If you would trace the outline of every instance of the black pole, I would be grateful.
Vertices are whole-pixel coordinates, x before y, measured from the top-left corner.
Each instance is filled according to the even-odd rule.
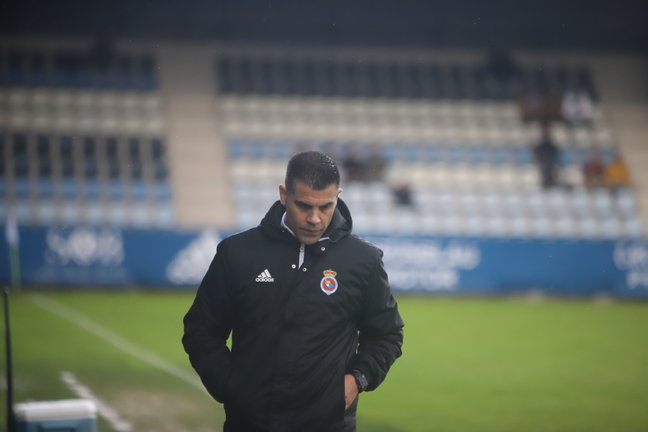
[[[7,399],[7,432],[16,432],[16,426],[15,415],[13,409],[13,372],[12,363],[11,338],[9,312],[9,290],[8,286],[4,286],[3,293],[4,308],[5,330],[6,372],[7,394],[6,401]]]

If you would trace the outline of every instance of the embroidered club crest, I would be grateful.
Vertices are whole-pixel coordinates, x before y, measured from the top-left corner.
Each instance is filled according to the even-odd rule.
[[[329,269],[323,272],[324,276],[320,283],[320,288],[326,295],[330,295],[337,291],[338,283],[335,277],[338,274],[334,271]]]

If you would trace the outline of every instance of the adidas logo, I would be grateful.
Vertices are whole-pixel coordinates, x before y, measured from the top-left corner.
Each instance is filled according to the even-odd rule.
[[[255,280],[257,282],[274,282],[274,278],[273,278],[267,268],[262,273],[257,276]]]

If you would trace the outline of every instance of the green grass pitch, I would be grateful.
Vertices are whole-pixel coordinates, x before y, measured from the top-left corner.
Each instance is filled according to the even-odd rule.
[[[648,303],[632,303],[559,300],[530,301],[522,298],[490,299],[461,299],[399,296],[399,305],[406,324],[403,357],[397,361],[383,385],[375,392],[362,395],[358,415],[358,432],[534,432],[647,431],[648,423]],[[117,292],[46,292],[13,294],[11,301],[16,402],[77,398],[60,377],[67,370],[138,432],[198,432],[219,431],[223,420],[222,409],[200,388],[180,344],[182,316],[192,301],[193,293],[121,291]],[[113,431],[111,424],[100,418],[100,432]],[[2,395],[1,429],[5,423],[5,391]]]

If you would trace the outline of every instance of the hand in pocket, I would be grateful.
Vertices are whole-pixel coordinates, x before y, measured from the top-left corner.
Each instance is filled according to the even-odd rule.
[[[344,378],[345,380],[344,387],[345,385],[345,410],[349,408],[356,398],[358,394],[358,389],[356,381],[352,374],[346,374]]]

